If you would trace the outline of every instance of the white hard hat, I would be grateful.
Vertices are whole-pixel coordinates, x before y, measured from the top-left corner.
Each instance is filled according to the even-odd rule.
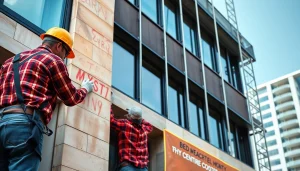
[[[139,107],[135,106],[127,109],[128,113],[129,114],[131,118],[139,119],[142,118],[142,109]]]

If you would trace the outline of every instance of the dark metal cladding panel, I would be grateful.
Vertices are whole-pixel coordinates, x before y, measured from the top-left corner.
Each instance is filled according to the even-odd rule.
[[[248,121],[249,121],[249,116],[247,108],[247,102],[245,97],[238,92],[232,87],[226,83],[225,84],[226,96],[228,107],[229,107],[237,113],[243,118]]]
[[[207,91],[210,93],[216,98],[222,101],[223,101],[222,89],[221,78],[214,72],[207,68],[207,66],[205,66],[205,73],[206,79]]]
[[[167,37],[167,44],[168,62],[170,63],[174,66],[179,70],[183,72],[184,72],[183,49],[181,45],[177,42],[168,36]]]
[[[163,35],[163,30],[144,16],[142,18],[142,39],[143,43],[156,53],[161,56],[164,56],[164,52]]]
[[[190,53],[191,52],[186,51],[187,63],[188,77],[198,84],[202,86],[203,86],[203,82],[202,71],[201,63],[198,59],[197,60],[195,56]]]
[[[130,33],[136,37],[138,37],[139,33],[138,21],[138,10],[135,8],[128,2],[124,0],[116,0],[115,3],[115,13],[114,11],[115,22],[117,23],[125,29]]]

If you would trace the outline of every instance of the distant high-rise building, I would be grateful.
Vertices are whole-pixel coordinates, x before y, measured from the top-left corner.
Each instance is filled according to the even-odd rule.
[[[263,124],[266,131],[266,138],[271,167],[273,171],[299,171],[300,169],[300,98],[300,70],[297,71],[273,80],[260,85],[257,87],[259,96],[260,106],[262,113]]]

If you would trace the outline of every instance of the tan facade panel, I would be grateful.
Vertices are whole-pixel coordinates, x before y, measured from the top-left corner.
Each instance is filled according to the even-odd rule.
[[[109,137],[110,125],[109,121],[106,120],[101,117],[97,116],[86,110],[80,107],[76,106],[69,108],[68,109],[66,116],[65,124],[75,128],[83,132],[98,138],[106,142],[109,142]]]
[[[86,56],[90,58],[92,57],[92,43],[91,43],[79,35],[77,34],[75,34],[74,37],[74,42],[73,49],[74,49]]]
[[[55,145],[60,145],[64,143],[73,147],[80,150],[85,151],[87,150],[87,134],[66,125],[60,126],[62,127],[57,128],[57,132]]]
[[[98,1],[95,0],[93,1],[79,0],[79,4],[80,3],[91,11],[108,24],[113,27],[114,21],[114,13],[104,5]]]
[[[37,35],[30,31],[26,28],[19,24],[17,24],[15,33],[14,38],[14,39],[18,41],[24,45],[32,49],[36,48],[42,44],[42,42],[41,38]]]
[[[19,53],[23,51],[30,50],[30,49],[14,39],[10,37],[2,32],[0,32],[0,38],[1,36],[0,42],[0,46],[1,46],[6,49],[15,54]]]
[[[55,157],[54,164],[60,164],[58,165],[53,165],[56,166],[62,165],[76,170],[93,171],[96,169],[98,171],[107,171],[108,169],[108,161],[105,160],[97,157],[93,155],[77,149],[67,145],[61,145],[55,148],[59,148],[56,151],[57,153],[62,153],[61,158],[61,162],[55,161],[57,160]],[[61,157],[59,156],[61,155],[57,154],[58,158]]]
[[[101,49],[97,47],[94,44],[93,49],[93,54],[92,58],[96,63],[110,71],[112,71],[112,56],[108,54]]]
[[[76,32],[77,33],[90,42],[102,50],[106,53],[110,55],[112,55],[112,41],[108,39],[100,33],[98,32],[94,29],[81,20],[80,19],[76,19],[76,24],[75,28]],[[113,32],[110,33],[113,34]]]
[[[111,41],[113,40],[113,28],[104,21],[101,19],[91,11],[85,7],[80,3],[78,5],[77,17],[96,31],[107,39]]]
[[[17,23],[13,20],[2,13],[0,13],[0,32],[1,32],[7,35],[12,38],[14,37],[15,32]]]
[[[96,156],[102,158],[106,160],[109,160],[109,145],[108,143],[98,139],[89,135],[88,137],[88,141],[87,152]]]

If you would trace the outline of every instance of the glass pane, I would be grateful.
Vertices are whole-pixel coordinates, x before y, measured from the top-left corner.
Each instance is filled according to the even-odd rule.
[[[186,49],[187,49],[195,55],[196,55],[196,42],[195,31],[189,26],[185,23],[184,24],[184,31],[185,43]]]
[[[221,147],[220,143],[221,144],[219,140],[220,136],[220,133],[218,129],[218,123],[217,119],[211,116],[210,115],[209,123],[210,121],[209,127],[210,125],[210,130],[209,130],[212,136],[211,137],[210,143],[219,148],[221,148]]]
[[[130,3],[135,4],[135,0],[128,0]]]
[[[181,122],[181,126],[185,128],[185,119],[184,104],[184,99],[182,94],[179,95],[180,101],[180,108]]]
[[[204,113],[202,108],[198,107],[198,110],[200,118],[200,127],[201,131],[200,129],[201,133],[201,137],[202,139],[206,139],[205,126]]]
[[[142,0],[142,9],[143,13],[144,13],[151,19],[156,23],[158,23],[158,19],[157,6],[157,0]]]
[[[157,112],[161,114],[162,112],[162,104],[161,93],[162,95],[161,86],[161,79],[150,71],[144,67],[142,67],[142,103],[146,105],[151,108]]]
[[[202,43],[204,62],[206,65],[212,69],[213,69],[213,62],[212,49],[210,44],[203,39],[202,38]]]
[[[179,108],[178,104],[179,106],[177,95],[177,91],[170,86],[169,86],[168,90],[169,96],[168,103],[169,103],[168,107],[169,107],[168,109],[169,119],[173,121],[178,124],[179,124]]]
[[[62,10],[62,8],[64,0],[58,0],[54,1],[46,0],[4,0],[4,5],[6,6],[17,13],[37,26],[44,30],[47,30],[52,27],[57,26],[61,26]]]
[[[170,35],[176,39],[177,39],[177,23],[175,11],[175,7],[168,3],[166,3],[165,6],[165,18],[166,26],[166,30]]]
[[[134,75],[135,67],[134,63],[135,59],[134,55],[129,52],[121,46],[115,42],[114,41],[113,48],[113,66],[112,71],[113,69],[112,80],[112,85],[119,89],[128,95],[134,98],[134,92],[135,82]]]
[[[222,70],[222,74],[224,78],[224,81],[225,79],[228,83],[229,81],[229,72],[227,62],[227,58],[225,53],[223,52],[221,52],[221,60]]]
[[[232,156],[234,157],[238,156],[236,154],[237,150],[236,152],[236,146],[235,131],[235,127],[232,125],[230,125],[230,143],[232,144],[230,144],[232,148]]]
[[[198,117],[197,110],[198,110],[196,105],[194,103],[190,102],[189,103],[189,115],[190,119],[189,117],[190,127],[190,131],[195,134],[199,136],[200,135],[199,132],[199,126]]]

